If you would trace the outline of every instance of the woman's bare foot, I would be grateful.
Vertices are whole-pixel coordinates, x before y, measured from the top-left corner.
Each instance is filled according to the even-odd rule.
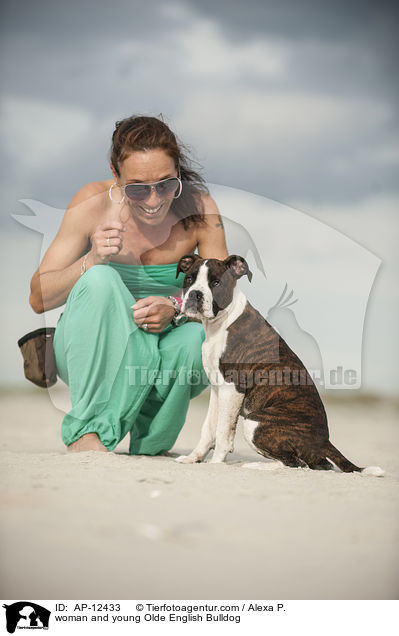
[[[68,452],[82,452],[89,451],[108,452],[106,447],[102,444],[97,434],[95,433],[89,433],[84,435],[72,444],[68,446]]]

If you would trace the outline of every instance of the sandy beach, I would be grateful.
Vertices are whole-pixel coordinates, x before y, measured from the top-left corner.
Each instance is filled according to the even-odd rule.
[[[35,388],[1,393],[1,529],[2,561],[1,594],[3,598],[67,599],[76,598],[105,599],[391,599],[399,597],[398,525],[399,438],[398,405],[385,401],[333,400],[326,401],[332,442],[350,459],[361,466],[380,465],[387,472],[383,478],[341,473],[280,468],[250,450],[238,429],[235,451],[224,465],[180,465],[171,456],[151,457],[128,456],[126,438],[114,453],[67,454],[60,438],[60,427],[63,413],[54,406],[46,391]],[[191,402],[186,424],[172,452],[176,455],[189,452],[196,443],[207,407],[208,393]],[[243,464],[261,461],[268,470],[244,468]]]

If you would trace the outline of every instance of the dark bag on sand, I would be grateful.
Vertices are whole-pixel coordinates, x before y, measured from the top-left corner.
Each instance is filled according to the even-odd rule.
[[[24,361],[24,373],[26,378],[38,386],[44,388],[52,387],[57,381],[57,371],[53,343],[55,328],[51,327],[40,328],[25,335],[17,341],[20,348]]]

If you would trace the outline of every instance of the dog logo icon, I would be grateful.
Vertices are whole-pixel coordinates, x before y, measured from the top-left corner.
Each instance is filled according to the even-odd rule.
[[[8,633],[13,634],[16,629],[48,629],[50,616],[51,612],[47,609],[37,604],[30,601],[21,601],[9,605],[5,604],[3,606],[6,611],[6,626]]]
[[[341,232],[299,210],[262,196],[234,188],[207,183],[220,211],[219,225],[224,225],[229,254],[241,254],[253,267],[253,281],[239,281],[248,299],[281,335],[300,358],[316,382],[326,390],[335,389],[355,390],[361,388],[363,336],[367,306],[375,279],[381,263],[381,259]],[[65,212],[33,199],[21,199],[21,203],[31,210],[33,215],[11,214],[15,221],[42,235],[41,259],[55,236]],[[60,307],[45,312],[45,326],[55,325],[59,318]],[[59,393],[50,389],[49,393],[55,406],[67,413],[71,404],[60,403]],[[278,361],[278,337],[268,352],[268,362]],[[300,302],[296,303],[290,290],[295,288],[295,293]]]

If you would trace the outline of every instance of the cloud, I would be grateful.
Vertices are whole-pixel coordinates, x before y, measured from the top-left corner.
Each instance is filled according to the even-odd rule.
[[[240,80],[244,77],[252,77],[258,79],[266,79],[284,74],[287,51],[283,42],[268,41],[264,39],[255,39],[248,42],[234,42],[228,39],[214,22],[209,19],[199,19],[177,30],[174,35],[174,44],[181,48],[182,71],[194,77],[210,82],[215,78],[222,79],[223,83]]]
[[[200,90],[186,102],[177,123],[185,128],[195,129],[199,137],[203,138],[206,131],[209,142],[214,141],[213,150],[240,152],[240,150],[272,142],[280,150],[280,144],[285,144],[288,153],[294,152],[297,156],[302,150],[304,144],[317,148],[320,144],[330,143],[338,138],[363,138],[367,130],[371,135],[388,121],[392,114],[391,109],[386,104],[349,98],[296,92],[279,93],[250,90],[239,92],[233,87],[228,91],[224,90],[208,92]],[[219,146],[221,137],[224,141],[223,147]]]
[[[369,46],[371,19],[378,14],[370,3],[365,3],[356,23],[354,9],[341,5],[319,9],[314,2],[288,3],[217,3],[212,11],[205,5],[187,2],[135,4],[117,0],[113,8],[99,1],[90,15],[90,3],[56,6],[42,0],[33,7],[29,5],[23,15],[7,2],[3,46],[12,62],[5,70],[3,85],[6,111],[3,128],[6,136],[5,166],[15,165],[4,186],[11,201],[13,181],[16,199],[29,195],[57,206],[66,205],[76,189],[85,182],[108,177],[107,152],[115,120],[136,112],[155,115],[162,112],[181,139],[194,147],[211,181],[237,186],[283,201],[311,196],[320,201],[353,201],[363,194],[397,190],[398,156],[396,138],[396,104],[390,92],[393,83],[378,63],[378,52]],[[322,37],[329,21],[332,34],[342,24],[340,37]],[[53,185],[61,171],[64,180]],[[115,8],[124,19],[115,20]],[[90,16],[91,29],[86,23]]]
[[[399,267],[397,255],[397,236],[399,232],[399,194],[389,194],[384,193],[371,196],[363,196],[354,203],[343,202],[339,203],[324,202],[316,205],[310,200],[291,199],[290,205],[318,217],[322,221],[342,232],[375,254],[383,259],[383,268],[389,271],[384,271],[385,291],[388,298],[398,298],[397,286],[395,282],[399,274]]]
[[[381,0],[378,4],[371,0],[353,0],[349,3],[345,0],[336,0],[332,3],[328,1],[304,0],[284,0],[264,2],[257,0],[221,0],[216,3],[212,0],[186,0],[185,6],[191,6],[198,16],[210,16],[229,37],[241,41],[262,34],[283,35],[297,41],[316,36],[322,41],[341,41],[359,39],[372,34],[380,36],[382,32],[394,40],[395,27],[392,21],[397,15],[397,6],[390,0]]]
[[[332,96],[308,92],[267,92],[260,90],[237,91],[234,87],[208,90],[203,87],[194,93],[182,104],[174,123],[183,138],[187,137],[195,147],[201,147],[208,173],[214,180],[228,185],[233,184],[283,201],[294,196],[303,197],[307,193],[319,200],[327,199],[333,201],[352,200],[381,188],[391,191],[397,190],[396,171],[398,164],[394,142],[389,130],[393,112],[391,106],[383,102],[336,95]],[[368,160],[370,147],[376,148],[378,156],[383,157],[385,161]]]
[[[3,98],[3,112],[0,131],[4,141],[4,149],[11,159],[18,163],[18,171],[34,173],[47,168],[62,155],[67,154],[78,144],[83,143],[93,131],[93,119],[88,111],[77,108],[64,107],[59,104],[41,100],[13,97],[8,95]]]

